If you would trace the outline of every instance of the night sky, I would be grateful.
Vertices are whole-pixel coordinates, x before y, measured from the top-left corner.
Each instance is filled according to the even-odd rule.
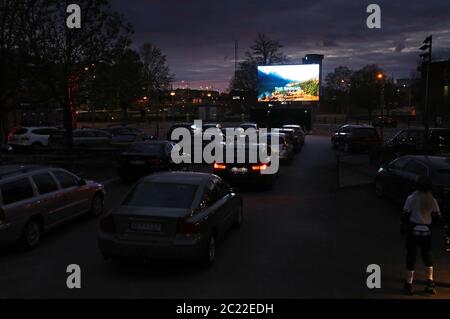
[[[395,78],[409,77],[416,68],[420,47],[424,38],[430,34],[434,35],[434,59],[450,58],[450,0],[395,0],[387,1],[373,0],[369,1],[357,0],[193,0],[113,0],[113,7],[123,13],[127,20],[135,27],[134,42],[135,47],[147,41],[159,46],[167,56],[172,71],[176,76],[177,85],[186,80],[190,87],[211,86],[222,91],[226,89],[234,71],[234,41],[239,40],[239,52],[241,60],[258,32],[264,32],[270,37],[278,40],[285,46],[284,50],[293,64],[300,63],[303,56],[309,53],[325,54],[324,73],[331,71],[338,65],[345,65],[353,69],[359,68],[366,64],[377,63],[387,71],[389,76]],[[366,28],[366,8],[369,3],[378,3],[382,9],[382,28],[378,30]]]

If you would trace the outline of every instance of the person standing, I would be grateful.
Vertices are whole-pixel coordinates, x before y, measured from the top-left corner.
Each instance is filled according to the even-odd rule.
[[[407,198],[404,206],[402,218],[402,232],[406,232],[406,266],[407,270],[406,279],[404,286],[405,292],[410,295],[414,295],[414,290],[413,286],[415,266],[418,252],[420,250],[423,261],[426,268],[427,282],[424,292],[435,295],[436,291],[433,275],[433,264],[431,251],[432,249],[432,228],[433,218],[440,217],[441,213],[437,202],[432,193],[432,184],[430,179],[426,177],[420,177],[416,186],[416,191]]]

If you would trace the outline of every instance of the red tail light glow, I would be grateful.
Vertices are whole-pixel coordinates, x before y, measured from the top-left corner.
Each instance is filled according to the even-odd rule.
[[[177,230],[177,234],[187,236],[198,233],[200,229],[200,225],[197,223],[192,223],[187,220],[189,219],[184,219],[186,218],[182,219],[178,222]]]
[[[252,166],[252,170],[257,171],[262,171],[267,169],[268,168],[267,164],[262,164],[264,165],[260,165]]]
[[[219,170],[224,170],[226,169],[226,165],[224,164],[222,164],[214,163],[214,169]]]

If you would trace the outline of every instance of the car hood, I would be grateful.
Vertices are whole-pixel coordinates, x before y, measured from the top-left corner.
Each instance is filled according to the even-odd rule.
[[[126,216],[149,217],[153,217],[174,218],[182,218],[188,215],[192,211],[189,209],[167,208],[147,207],[125,206],[121,206],[113,211],[112,214],[116,216]]]

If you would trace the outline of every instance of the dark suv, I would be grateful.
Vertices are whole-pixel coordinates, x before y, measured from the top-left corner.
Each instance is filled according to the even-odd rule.
[[[363,151],[369,151],[375,149],[381,145],[381,140],[379,135],[375,128],[371,126],[359,125],[344,125],[337,130],[331,139],[332,145],[334,149],[341,149],[346,152]]]
[[[381,150],[381,158],[384,163],[388,162],[393,159],[405,155],[427,155],[450,154],[450,129],[446,128],[430,128],[429,137],[426,142],[424,129],[420,128],[410,128],[408,129],[403,129],[390,140],[386,144]]]

